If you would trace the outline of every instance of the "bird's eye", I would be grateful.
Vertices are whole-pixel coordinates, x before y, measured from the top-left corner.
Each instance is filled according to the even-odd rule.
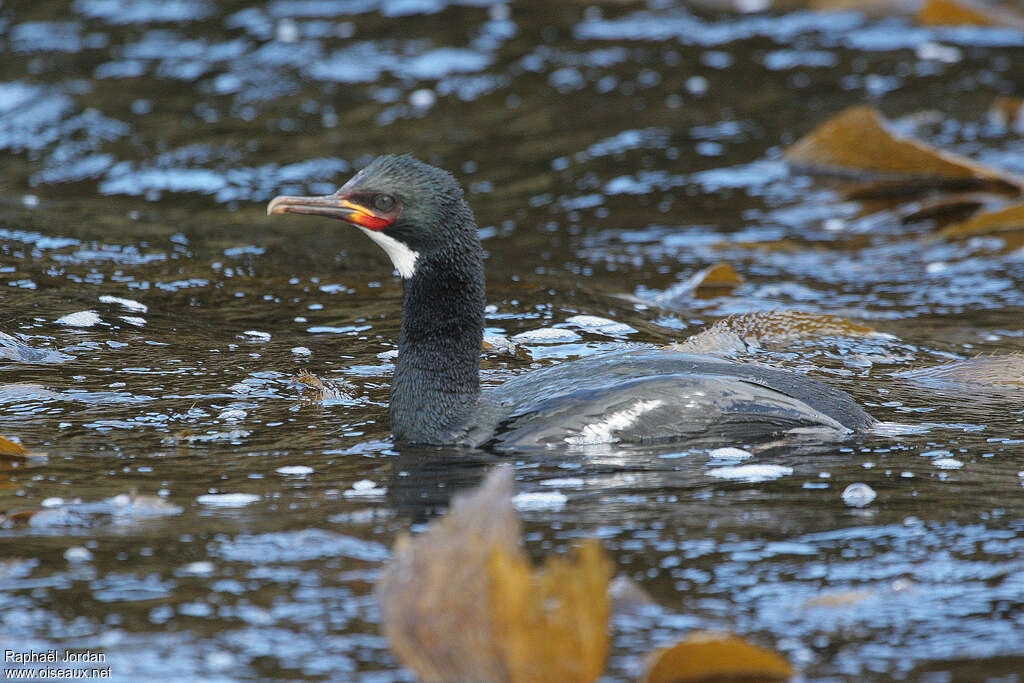
[[[383,212],[387,212],[393,209],[396,203],[396,201],[394,197],[388,194],[376,194],[373,200],[374,208]]]

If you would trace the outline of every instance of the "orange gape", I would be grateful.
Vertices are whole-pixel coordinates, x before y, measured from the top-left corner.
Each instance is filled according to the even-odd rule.
[[[369,209],[363,206],[345,199],[340,201],[340,205],[356,211],[346,219],[361,226],[373,230],[381,230],[394,222],[394,217],[382,217],[374,213]]]

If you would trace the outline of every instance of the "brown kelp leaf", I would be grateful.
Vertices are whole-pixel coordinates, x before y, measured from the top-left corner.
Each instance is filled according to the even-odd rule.
[[[709,299],[729,294],[734,288],[743,282],[742,276],[729,264],[725,262],[719,262],[694,274],[684,281],[671,286],[655,298],[655,303],[662,306],[671,306],[674,302],[696,298],[703,299]]]
[[[20,456],[24,457],[29,455],[29,451],[20,444],[0,435],[0,456]]]
[[[549,557],[541,570],[535,571],[521,551],[510,552],[499,547],[491,557],[492,591],[496,630],[511,683],[531,683],[537,681],[577,681],[581,683],[596,681],[604,670],[609,648],[608,624],[610,608],[607,591],[612,567],[595,539],[589,539],[578,548],[574,558]]]
[[[696,297],[701,298],[711,298],[726,294],[744,281],[742,277],[733,266],[725,262],[719,262],[695,274],[688,280]]]
[[[741,352],[770,343],[778,343],[818,336],[863,336],[878,334],[873,328],[834,315],[790,310],[773,310],[731,315],[683,341],[664,348],[685,353],[718,353]]]
[[[1013,353],[1004,355],[988,356],[978,356],[924,368],[919,368],[895,373],[895,377],[929,383],[950,384],[978,384],[988,388],[1011,388],[1015,389],[1024,388],[1024,353]]]
[[[785,681],[794,676],[795,672],[785,659],[773,651],[752,644],[739,637],[725,633],[699,631],[690,634],[686,639],[672,647],[657,651],[643,679],[643,683],[676,683],[727,680]]]
[[[0,470],[6,471],[34,464],[39,464],[47,460],[47,455],[43,453],[31,451],[25,448],[22,444],[0,436]]]
[[[377,594],[381,606],[383,629],[398,657],[424,681],[472,681],[501,683],[510,680],[493,615],[492,601],[493,583],[490,557],[498,551],[512,556],[519,552],[520,522],[512,501],[513,475],[511,468],[501,467],[492,472],[480,487],[470,493],[455,497],[448,515],[432,523],[427,531],[414,539],[402,534],[396,542],[392,559],[377,584]]]
[[[303,370],[291,379],[291,384],[295,386],[301,400],[316,403],[349,398],[345,383],[332,380],[323,380],[307,370]]]
[[[1004,236],[1008,233],[1018,233],[1024,230],[1024,202],[1011,204],[998,209],[978,214],[964,222],[946,226],[940,233],[943,237],[958,239],[968,238],[980,235],[991,235]]]
[[[1024,15],[1011,10],[1007,7],[999,7],[971,0],[927,0],[918,12],[916,18],[921,25],[964,25],[1009,27],[1024,30]]]
[[[977,163],[965,157],[938,149],[912,137],[901,137],[890,130],[886,122],[876,109],[868,106],[857,106],[845,110],[829,119],[785,150],[784,158],[793,166],[815,172],[837,174],[849,177],[912,183],[917,189],[927,184],[932,188],[961,189],[987,189],[1017,194],[1024,189],[1024,178]]]

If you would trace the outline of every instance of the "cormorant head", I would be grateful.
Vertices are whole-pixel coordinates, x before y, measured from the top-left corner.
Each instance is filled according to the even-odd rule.
[[[403,278],[411,278],[415,273],[418,260],[424,256],[453,244],[478,239],[474,219],[457,181],[450,173],[406,155],[387,155],[376,158],[331,195],[316,197],[277,196],[267,206],[268,214],[300,213],[334,218],[358,227],[388,253],[395,267]]]

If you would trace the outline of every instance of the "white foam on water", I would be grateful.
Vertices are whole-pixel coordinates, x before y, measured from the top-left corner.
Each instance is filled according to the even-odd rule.
[[[205,494],[201,495],[196,499],[199,503],[216,507],[243,507],[259,500],[260,496],[255,494],[237,493],[224,493],[222,494]]]
[[[309,475],[314,473],[314,469],[312,467],[300,465],[294,465],[292,466],[284,466],[280,467],[275,470],[278,474],[287,475]]]
[[[130,311],[144,313],[148,311],[148,306],[139,302],[133,300],[110,295],[101,295],[98,300],[102,303],[117,304]]]
[[[568,500],[567,496],[559,491],[553,491],[549,492],[526,492],[518,494],[513,497],[513,502],[516,508],[520,510],[555,510],[564,508]]]
[[[768,464],[751,464],[747,465],[717,467],[708,471],[708,475],[717,478],[735,481],[742,481],[754,483],[772,480],[793,474],[793,467]]]
[[[65,315],[55,321],[58,324],[75,327],[92,327],[101,322],[100,316],[94,311],[89,310],[87,311],[81,311]]]

